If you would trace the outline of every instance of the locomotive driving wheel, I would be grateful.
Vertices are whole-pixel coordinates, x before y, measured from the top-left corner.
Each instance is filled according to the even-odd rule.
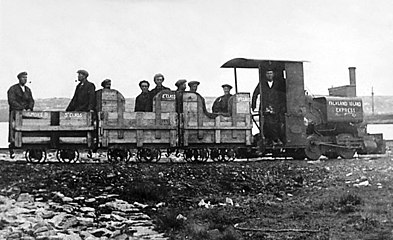
[[[27,149],[25,153],[25,157],[27,162],[34,163],[38,163],[43,162],[47,159],[47,155],[45,150],[41,149]]]
[[[308,136],[306,141],[305,154],[309,160],[318,160],[321,155],[322,155],[320,145],[317,143],[321,140],[320,139],[317,135],[313,134],[309,136]]]
[[[341,148],[338,152],[338,154],[341,158],[346,159],[351,159],[353,158],[356,151],[355,149],[347,148]]]
[[[69,163],[76,162],[79,158],[79,154],[78,150],[74,149],[58,149],[56,152],[56,157],[59,162]]]

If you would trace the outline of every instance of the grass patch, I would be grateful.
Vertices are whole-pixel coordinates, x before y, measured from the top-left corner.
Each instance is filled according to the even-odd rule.
[[[364,204],[364,202],[362,198],[356,194],[352,193],[347,193],[345,194],[344,194],[339,197],[334,197],[327,201],[323,201],[318,207],[318,209],[322,210],[326,209],[331,211],[338,212],[345,214],[355,212],[359,210],[359,206]]]
[[[178,231],[184,228],[185,227],[185,223],[186,219],[178,218],[179,214],[177,211],[173,211],[172,209],[163,209],[160,213],[156,215],[155,222],[157,226],[157,228],[161,231],[167,232]]]

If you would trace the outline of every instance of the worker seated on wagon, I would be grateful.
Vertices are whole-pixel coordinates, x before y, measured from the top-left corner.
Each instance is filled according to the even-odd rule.
[[[187,80],[183,79],[179,79],[175,84],[176,88],[177,86],[176,95],[176,108],[178,113],[184,112],[183,111],[183,94],[186,89],[186,86]]]
[[[214,102],[212,108],[212,112],[217,114],[230,115],[230,98],[234,95],[230,94],[230,90],[232,89],[232,86],[228,84],[226,84],[222,85],[222,86],[224,93],[224,95],[217,98]]]
[[[252,110],[255,112],[258,96],[262,91],[262,100],[260,104],[259,112],[263,114],[264,118],[264,122],[263,131],[266,138],[268,142],[267,143],[268,145],[272,144],[273,146],[278,145],[283,145],[283,128],[285,119],[284,117],[286,105],[285,83],[283,80],[275,79],[273,69],[267,69],[266,71],[264,80],[260,83],[263,85],[258,84],[255,89],[252,98]]]
[[[199,87],[200,82],[196,81],[191,81],[188,83],[189,89],[189,91],[192,92],[197,93],[198,85]]]
[[[142,92],[136,97],[135,104],[135,112],[152,112],[153,110],[153,102],[150,95],[149,90],[150,83],[146,80],[143,80],[139,82],[139,87],[140,87]]]

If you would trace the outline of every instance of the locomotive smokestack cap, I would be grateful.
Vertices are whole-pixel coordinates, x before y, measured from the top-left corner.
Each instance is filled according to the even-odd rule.
[[[347,68],[349,69],[349,75],[350,81],[350,85],[352,85],[356,86],[356,67],[351,67]]]

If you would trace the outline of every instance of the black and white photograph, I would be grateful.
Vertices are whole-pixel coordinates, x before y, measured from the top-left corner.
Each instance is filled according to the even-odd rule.
[[[392,70],[393,56],[393,5],[390,1],[348,0],[210,0],[0,0],[0,240],[264,240],[340,240],[344,239],[393,240],[393,91]]]

